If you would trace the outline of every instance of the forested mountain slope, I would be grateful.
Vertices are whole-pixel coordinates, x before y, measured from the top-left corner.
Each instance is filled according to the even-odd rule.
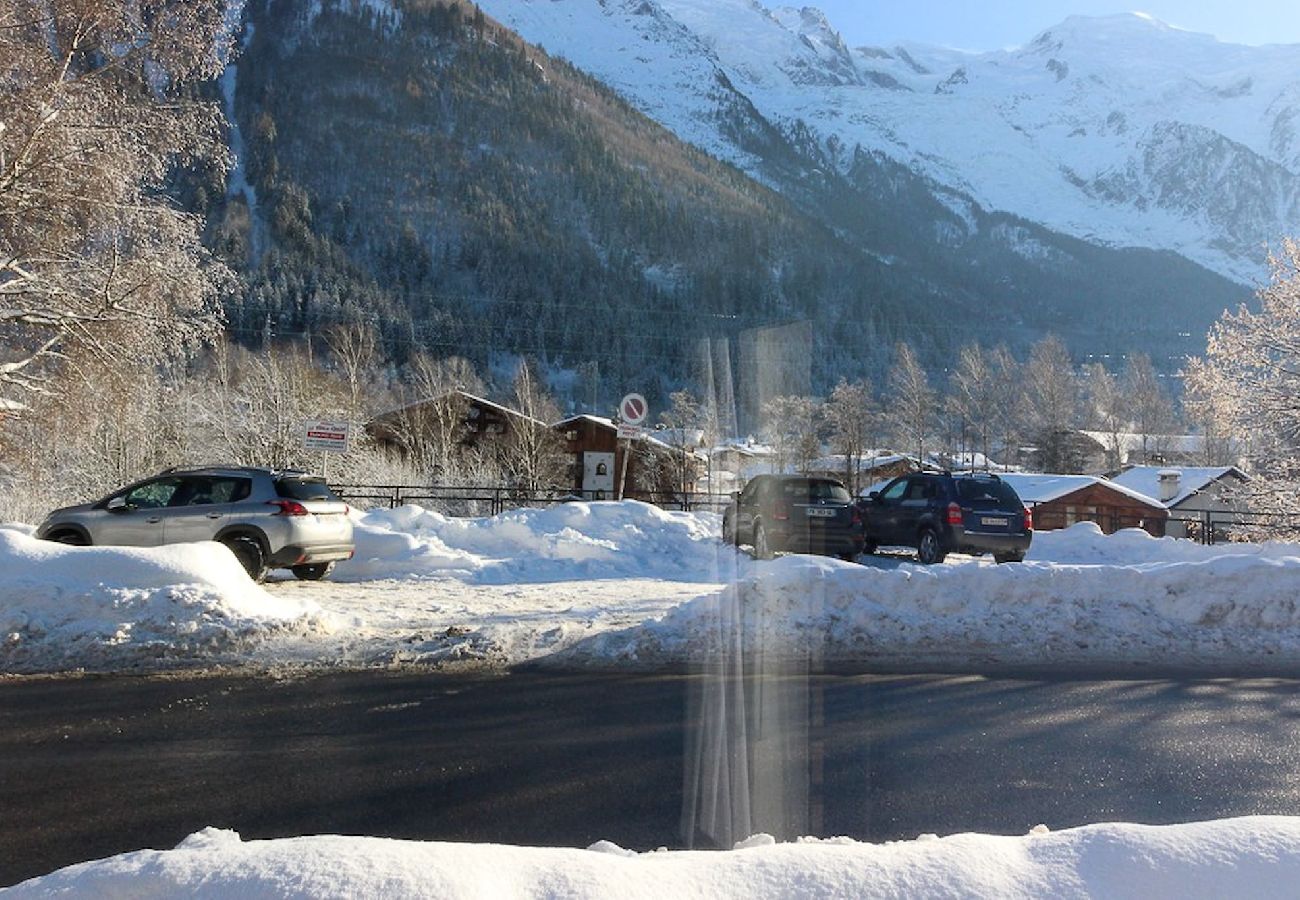
[[[243,271],[248,288],[227,304],[231,329],[253,345],[272,335],[313,334],[332,322],[371,317],[397,360],[414,349],[461,354],[487,366],[502,354],[531,354],[552,367],[586,373],[580,397],[606,406],[628,385],[656,392],[690,380],[698,338],[736,338],[750,328],[808,321],[814,344],[775,348],[811,361],[811,386],[822,389],[841,375],[880,374],[895,340],[908,339],[936,364],[970,340],[1024,345],[1048,330],[1063,334],[1078,354],[1141,348],[1172,354],[1196,348],[1176,332],[1194,333],[1242,295],[1240,287],[1170,254],[1105,249],[1002,214],[991,214],[876,154],[846,148],[848,166],[828,166],[826,143],[776,129],[721,80],[717,85],[721,124],[761,160],[760,182],[680,141],[597,81],[522,41],[470,7],[416,0],[391,7],[380,4],[254,0],[247,6],[243,53],[225,83],[237,126],[231,137],[242,158],[225,199],[208,200],[211,242]],[[739,382],[747,379],[742,341],[732,341]]]

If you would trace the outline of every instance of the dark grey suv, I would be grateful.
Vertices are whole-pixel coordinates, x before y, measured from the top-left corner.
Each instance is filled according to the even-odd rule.
[[[301,471],[229,466],[168,469],[155,477],[127,486],[98,501],[56,510],[38,527],[37,537],[75,545],[114,545],[147,546],[211,540],[227,545],[253,580],[261,580],[270,568],[289,567],[298,578],[316,580],[327,576],[336,561],[351,558],[354,552],[353,531],[346,504],[332,492],[323,479]]]
[[[899,477],[859,504],[863,521],[867,553],[873,552],[878,545],[916,547],[919,561],[925,564],[941,563],[949,552],[990,553],[998,563],[1022,561],[1032,541],[1032,516],[1011,486],[993,474],[954,474],[946,472],[923,472]]]
[[[851,560],[862,551],[863,540],[860,522],[850,494],[843,484],[833,479],[792,475],[760,475],[751,480],[724,512],[722,528],[724,542],[736,545],[751,544],[757,558],[768,559],[777,551],[797,551],[839,556]]]

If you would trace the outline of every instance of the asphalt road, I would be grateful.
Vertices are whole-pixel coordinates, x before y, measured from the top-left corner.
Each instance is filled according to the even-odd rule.
[[[237,829],[246,839],[321,833],[579,846],[604,838],[635,849],[724,843],[752,830],[893,839],[970,830],[1015,834],[1042,822],[1055,829],[1097,821],[1175,822],[1256,813],[1300,814],[1300,682],[1281,680],[1096,681],[935,677],[783,677],[743,681],[704,678],[516,675],[486,680],[414,674],[353,673],[293,679],[115,677],[0,681],[0,886],[72,863],[145,847],[167,848],[206,825]]]

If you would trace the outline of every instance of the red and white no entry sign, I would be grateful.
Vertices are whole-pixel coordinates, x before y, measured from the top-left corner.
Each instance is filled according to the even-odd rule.
[[[645,421],[648,414],[648,405],[644,397],[637,393],[632,393],[625,396],[620,403],[620,417],[625,424],[632,425],[640,425]]]

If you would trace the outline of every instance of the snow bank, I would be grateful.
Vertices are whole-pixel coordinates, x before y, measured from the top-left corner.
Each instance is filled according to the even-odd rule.
[[[414,505],[354,514],[355,558],[337,567],[335,579],[345,581],[441,576],[485,584],[522,583],[629,577],[700,581],[712,579],[718,568],[718,516],[670,512],[638,501],[565,503],[542,509],[519,509],[488,518],[450,518]]]
[[[1229,556],[1239,556],[1274,559],[1300,558],[1300,544],[1283,542],[1201,544],[1190,540],[1168,537],[1156,538],[1141,529],[1125,529],[1110,535],[1105,535],[1096,524],[1088,522],[1074,525],[1066,529],[1035,533],[1027,558],[1036,561],[1082,565],[1111,565],[1134,566],[1174,562],[1197,562]]]
[[[272,596],[251,581],[228,549],[214,543],[181,544],[158,548],[74,547],[38,540],[14,528],[0,529],[0,670],[12,672],[45,671],[68,668],[107,668],[165,661],[215,660],[238,651],[271,634],[327,632],[329,626],[318,605],[310,601]]]
[[[210,828],[191,836],[171,851],[146,850],[73,866],[13,887],[7,895],[17,899],[50,896],[197,896],[215,898],[354,897],[526,898],[797,897],[840,898],[937,896],[1022,898],[1123,897],[1280,897],[1293,895],[1300,876],[1300,818],[1252,817],[1166,827],[1106,823],[1052,833],[1041,826],[1021,837],[962,834],[947,837],[923,836],[914,841],[868,844],[842,838],[778,844],[763,835],[741,842],[730,852],[684,851],[632,853],[604,840],[586,850],[529,848],[479,844],[422,843],[373,838],[325,836],[244,842],[237,833]]]
[[[596,635],[557,654],[550,662],[560,665],[605,666],[613,662],[651,668],[714,659],[735,649],[773,661],[789,659],[814,668],[961,667],[973,670],[1026,665],[1104,666],[1147,665],[1289,669],[1300,665],[1300,562],[1294,545],[1229,545],[1218,549],[1127,534],[1109,538],[1081,526],[1058,538],[1038,536],[1034,545],[1043,557],[1109,559],[1106,565],[1043,561],[997,566],[973,560],[929,568],[893,559],[865,566],[805,556],[784,557],[760,567],[719,594],[698,598],[636,627]]]

